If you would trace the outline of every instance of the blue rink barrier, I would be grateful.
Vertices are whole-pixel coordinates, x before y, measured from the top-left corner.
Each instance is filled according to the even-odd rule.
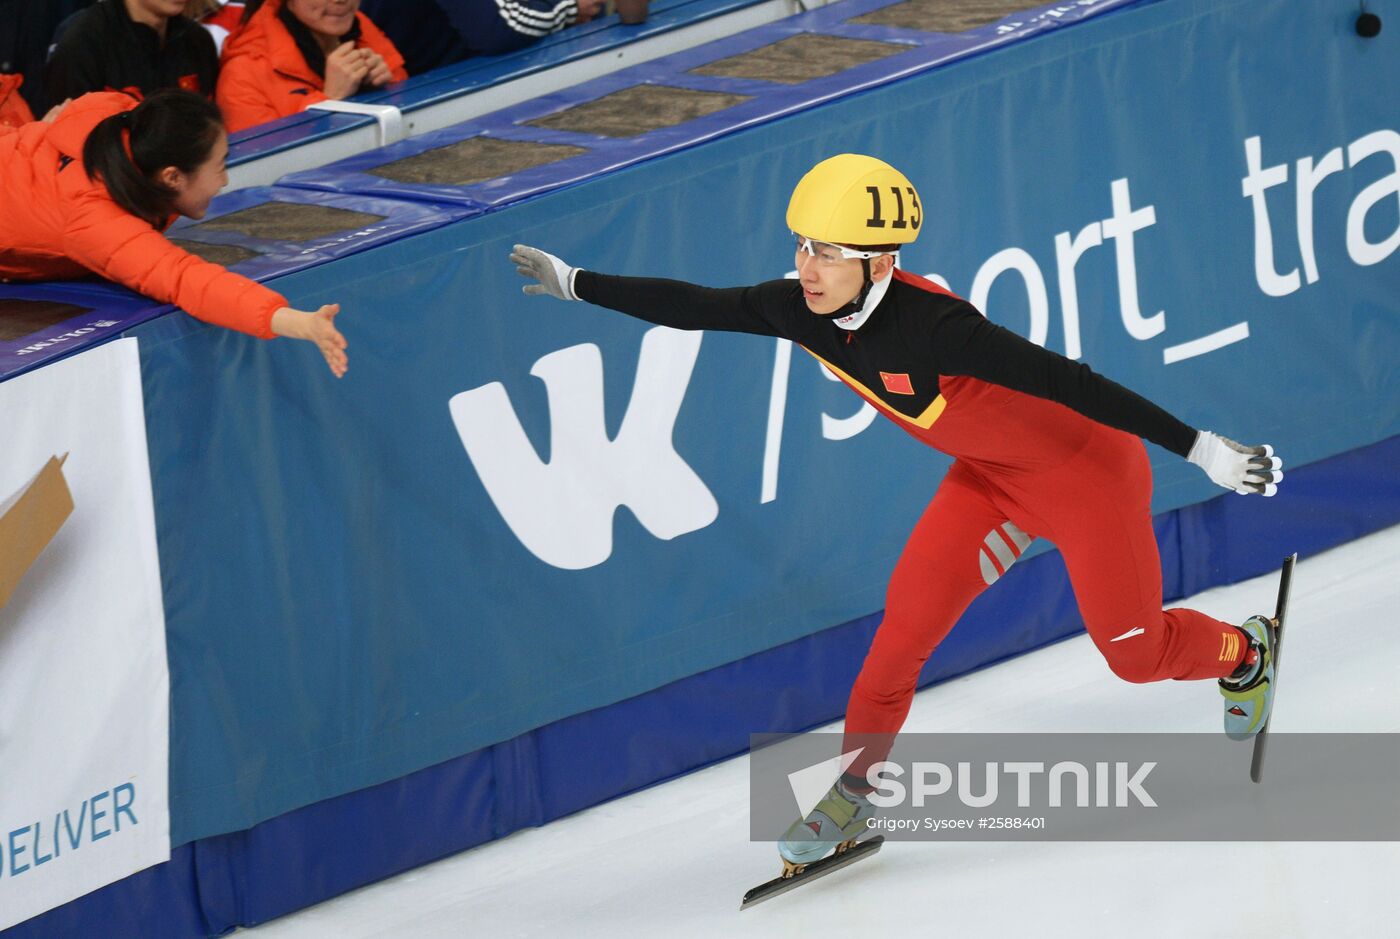
[[[877,613],[665,686],[644,695],[562,720],[524,735],[386,783],[294,811],[242,832],[207,838],[177,848],[168,861],[6,931],[7,939],[94,935],[167,939],[222,935],[241,925],[256,925],[366,884],[747,751],[750,732],[801,731],[839,718],[862,655],[880,619]],[[1156,518],[1167,601],[1274,570],[1284,554],[1299,551],[1304,561],[1323,550],[1400,522],[1400,473],[1377,473],[1377,467],[1400,467],[1400,436],[1288,472],[1288,499],[1239,498],[1228,494]],[[919,679],[923,687],[1082,631],[1059,553],[1047,553],[1019,564],[1005,575],[1003,587],[979,597],[930,661]],[[1033,618],[1027,621],[1025,597],[1034,597]],[[1202,683],[1204,710],[1212,690]]]

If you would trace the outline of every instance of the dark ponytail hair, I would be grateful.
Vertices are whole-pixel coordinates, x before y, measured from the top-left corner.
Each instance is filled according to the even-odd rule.
[[[218,106],[196,93],[178,89],[157,91],[131,110],[107,118],[97,124],[84,143],[82,158],[90,179],[103,182],[114,201],[128,212],[160,228],[172,213],[176,193],[154,177],[162,169],[170,166],[189,174],[208,160],[224,124]],[[131,152],[128,157],[122,131],[129,129]]]

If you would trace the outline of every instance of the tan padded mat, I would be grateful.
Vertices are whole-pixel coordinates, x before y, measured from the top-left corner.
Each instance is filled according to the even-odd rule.
[[[882,26],[937,33],[958,33],[988,25],[1016,13],[1044,6],[1043,0],[907,0],[905,2],[885,7],[846,21],[853,24]]]
[[[477,136],[368,169],[367,173],[401,183],[463,186],[507,176],[526,169],[559,161],[587,152],[584,148],[571,146]]]
[[[182,233],[205,231],[233,232],[257,238],[295,242],[302,242],[364,227],[384,220],[385,216],[322,205],[269,201],[182,229]]]
[[[215,244],[172,238],[171,242],[182,249],[206,261],[228,267],[249,259],[260,256],[259,252],[240,246]]]
[[[714,113],[750,100],[752,96],[693,90],[657,85],[637,85],[526,123],[532,126],[612,137],[630,137],[661,128],[674,126]]]
[[[746,53],[721,59],[690,70],[694,74],[716,77],[748,79],[788,84],[796,84],[832,75],[853,67],[908,51],[912,47],[900,44],[813,34],[799,34]]]
[[[87,312],[92,312],[92,308],[58,301],[0,298],[0,341],[14,341]]]

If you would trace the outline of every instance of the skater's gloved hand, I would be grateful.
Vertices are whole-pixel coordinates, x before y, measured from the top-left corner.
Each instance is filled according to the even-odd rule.
[[[1273,448],[1268,445],[1249,447],[1207,431],[1200,431],[1187,457],[1190,462],[1200,466],[1215,483],[1241,494],[1259,493],[1267,497],[1276,494],[1277,484],[1283,477],[1281,459],[1273,455]]]
[[[522,287],[523,293],[530,295],[546,294],[562,300],[579,300],[573,289],[573,279],[579,269],[568,266],[559,258],[533,247],[516,244],[509,259],[516,265],[519,275],[539,281]]]

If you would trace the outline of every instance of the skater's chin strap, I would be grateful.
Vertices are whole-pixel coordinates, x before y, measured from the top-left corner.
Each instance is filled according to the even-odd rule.
[[[872,281],[869,275],[869,261],[863,258],[862,262],[866,269],[866,283],[861,293],[849,304],[834,315],[833,322],[840,328],[850,331],[858,330],[868,319],[885,295],[893,278],[893,265],[888,275],[878,282]]]

